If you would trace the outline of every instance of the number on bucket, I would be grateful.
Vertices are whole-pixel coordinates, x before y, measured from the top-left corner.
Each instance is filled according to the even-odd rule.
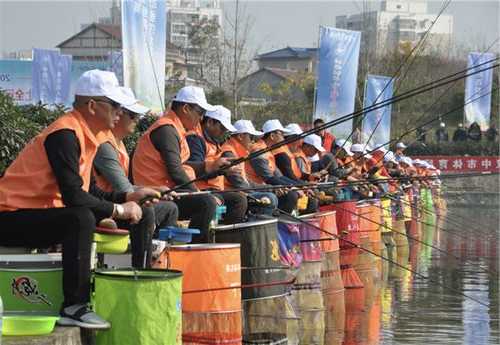
[[[239,272],[240,270],[240,265],[238,264],[226,264],[226,272]]]
[[[274,261],[276,261],[280,260],[278,243],[277,242],[276,240],[272,240],[271,242],[270,240],[271,250],[271,259]]]

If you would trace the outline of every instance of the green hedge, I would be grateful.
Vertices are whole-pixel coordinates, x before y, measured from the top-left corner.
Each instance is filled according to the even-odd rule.
[[[12,98],[4,93],[0,89],[0,176],[23,148],[27,142],[65,111],[64,107],[58,106],[51,110],[40,104],[25,106],[18,106],[13,102]]]

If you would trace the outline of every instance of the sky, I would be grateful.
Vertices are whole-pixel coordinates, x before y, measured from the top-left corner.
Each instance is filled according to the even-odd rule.
[[[52,48],[79,31],[81,24],[96,21],[99,17],[108,16],[111,1],[46,1],[0,0],[0,53],[36,48]],[[317,45],[318,25],[335,26],[335,16],[360,12],[363,6],[363,0],[342,1],[338,0],[310,1],[249,1],[241,0],[240,5],[254,24],[249,36],[249,45],[252,52],[259,53],[288,46],[312,47]],[[496,0],[487,1],[473,0],[452,0],[445,13],[454,16],[454,33],[456,41],[472,50],[489,45],[500,36],[499,20],[500,16],[500,1]],[[232,17],[235,7],[235,1],[223,1],[225,16]],[[444,1],[429,1],[429,13],[437,13]],[[365,1],[366,5],[375,10],[379,8],[380,1]]]

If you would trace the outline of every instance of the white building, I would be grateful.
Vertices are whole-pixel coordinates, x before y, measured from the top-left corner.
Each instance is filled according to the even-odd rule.
[[[218,22],[220,27],[222,28],[222,10],[220,6],[220,0],[167,0],[167,41],[181,48],[185,49],[190,48],[188,36],[189,32],[189,25],[194,22],[201,20],[202,18],[213,19]]]
[[[435,20],[436,21],[425,42],[424,51],[428,53],[448,54],[452,39],[453,29],[453,16],[443,14],[436,20],[437,14],[428,14],[427,0],[386,0],[381,3],[381,11],[369,11],[348,16],[336,16],[336,28],[360,31],[362,32],[362,47],[370,54],[384,55],[400,48],[406,49],[416,45]]]

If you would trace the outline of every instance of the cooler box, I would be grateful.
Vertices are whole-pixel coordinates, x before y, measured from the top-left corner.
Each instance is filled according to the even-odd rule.
[[[33,313],[39,315],[59,315],[59,311],[63,301],[62,280],[62,258],[60,253],[55,254],[0,255],[0,295],[3,301],[4,311],[7,314]]]

